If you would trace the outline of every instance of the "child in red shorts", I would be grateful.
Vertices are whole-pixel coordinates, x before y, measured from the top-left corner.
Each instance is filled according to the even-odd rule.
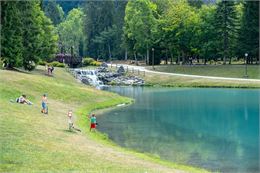
[[[91,118],[90,116],[90,132],[93,128],[95,131],[96,127],[96,119],[95,114],[92,114]]]

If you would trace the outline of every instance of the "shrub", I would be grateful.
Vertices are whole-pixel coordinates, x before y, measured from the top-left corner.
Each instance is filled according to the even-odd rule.
[[[41,65],[45,66],[47,63],[48,62],[44,61],[41,60],[37,63],[40,65]]]
[[[58,61],[54,61],[48,64],[51,66],[57,67],[59,63]]]
[[[35,69],[37,64],[33,61],[27,61],[29,62],[24,62],[24,64],[23,65],[25,70],[31,71]]]
[[[66,66],[62,63],[60,63],[55,67],[60,67],[64,68]]]
[[[89,65],[95,66],[99,66],[103,63],[96,61],[93,62]]]
[[[4,63],[4,62],[1,58],[0,56],[0,69],[1,69],[5,68],[3,67]]]
[[[83,59],[83,65],[86,66],[91,65],[91,62],[92,64],[95,60],[92,58],[87,57]]]
[[[57,61],[54,61],[49,63],[45,62],[45,65],[47,65],[55,67],[65,67],[65,65],[64,64]]]

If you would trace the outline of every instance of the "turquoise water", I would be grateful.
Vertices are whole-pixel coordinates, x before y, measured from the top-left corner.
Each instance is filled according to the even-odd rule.
[[[121,146],[131,148],[140,152],[152,153],[159,156],[163,159],[178,163],[191,165],[205,168],[213,171],[228,172],[259,172],[259,116],[260,90],[232,89],[176,89],[162,88],[158,89],[154,88],[128,87],[112,87],[107,89],[129,97],[135,98],[135,103],[129,106],[112,110],[98,117],[99,126],[99,130],[108,134],[110,138]]]

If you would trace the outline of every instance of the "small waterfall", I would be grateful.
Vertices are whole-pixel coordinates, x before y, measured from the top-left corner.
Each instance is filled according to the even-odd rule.
[[[79,69],[75,69],[74,71],[75,75],[74,76],[78,79],[85,84],[91,85],[97,88],[98,89],[99,89],[104,85],[102,81],[100,81],[97,75],[97,71],[95,70],[89,70]]]

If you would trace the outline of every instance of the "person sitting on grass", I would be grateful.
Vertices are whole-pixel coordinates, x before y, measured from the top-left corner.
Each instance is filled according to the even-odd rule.
[[[22,95],[18,98],[16,100],[17,103],[25,104],[32,105],[33,103],[26,99],[26,95],[22,94],[24,95]]]
[[[81,132],[81,130],[77,128],[74,127],[72,114],[72,110],[69,110],[68,113],[68,121],[69,127],[69,131],[72,131],[74,129]]]
[[[95,114],[91,114],[93,115],[90,117],[90,131],[93,129],[95,132],[96,128],[97,123]]]

